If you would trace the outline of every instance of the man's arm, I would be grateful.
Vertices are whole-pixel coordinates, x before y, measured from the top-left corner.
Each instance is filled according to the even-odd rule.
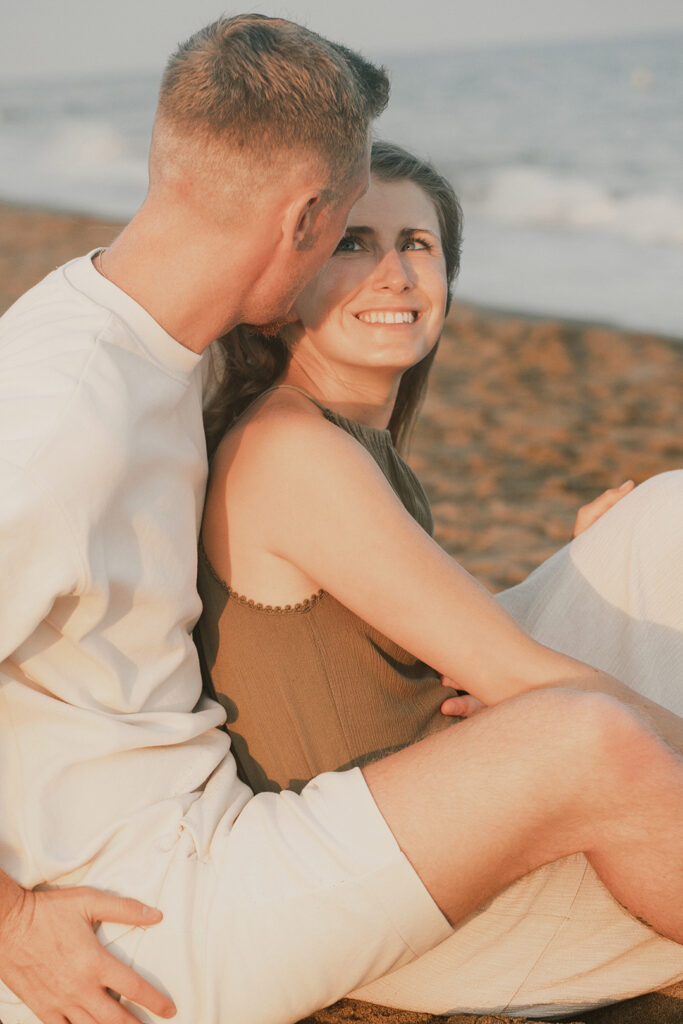
[[[135,901],[87,888],[34,892],[24,889],[0,869],[0,978],[41,1020],[82,1019],[84,1011],[99,1024],[122,1024],[136,1019],[106,992],[108,988],[166,1017],[176,1012],[171,1002],[103,949],[93,929],[99,921],[118,922],[135,926],[157,924],[162,914]],[[80,583],[78,558],[70,546],[70,533],[61,516],[60,509],[21,469],[0,459],[0,537],[7,539],[0,546],[0,679],[3,675],[2,664],[31,634],[38,622],[48,614],[57,594],[74,592]],[[0,720],[0,764],[7,784],[10,777],[11,723]],[[2,814],[9,816],[12,810],[3,792]]]
[[[105,950],[94,933],[94,927],[100,920],[142,927],[159,923],[162,913],[136,900],[123,898],[86,887],[38,892],[26,891],[0,870],[0,978],[43,1022],[54,1016],[55,1006],[66,1020],[91,1018],[101,1024],[130,1024],[137,1019],[109,994],[111,990],[165,1018],[175,1016],[175,1008],[168,998]]]
[[[622,703],[636,711],[641,719],[646,722],[657,735],[678,755],[683,756],[683,718],[638,693],[613,677],[601,672],[596,672],[592,675],[579,677],[571,682],[571,689],[587,692],[598,692],[607,694],[616,698]],[[446,715],[470,717],[480,709],[479,702],[469,696],[464,697],[450,697],[444,700],[440,710]],[[452,680],[445,678],[444,685],[453,686]],[[561,681],[555,686],[566,686],[565,681]]]

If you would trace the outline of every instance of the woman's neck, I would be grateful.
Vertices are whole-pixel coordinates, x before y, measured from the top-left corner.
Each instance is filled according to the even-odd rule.
[[[284,377],[278,382],[300,388],[317,399],[329,409],[347,418],[374,428],[386,429],[391,418],[400,382],[400,375],[387,375],[355,373],[351,367],[348,375],[342,375],[323,366],[309,367],[297,360],[295,351]]]

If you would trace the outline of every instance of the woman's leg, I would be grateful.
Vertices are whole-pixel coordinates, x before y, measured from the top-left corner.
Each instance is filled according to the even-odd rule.
[[[534,571],[523,583],[498,595],[497,599],[534,638],[545,644],[602,669],[645,696],[683,717],[683,490],[683,471],[675,471],[652,478],[628,495],[585,532]]]

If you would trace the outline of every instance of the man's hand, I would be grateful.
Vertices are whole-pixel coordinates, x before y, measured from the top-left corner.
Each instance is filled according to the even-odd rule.
[[[87,887],[47,891],[27,891],[17,887],[17,896],[0,921],[0,975],[8,987],[46,1024],[92,1024],[133,1024],[137,1019],[110,993],[116,993],[162,1017],[173,1017],[176,1011],[169,999],[103,948],[94,933],[95,924],[104,921],[145,927],[160,922],[162,913],[135,900],[122,898]]]
[[[442,714],[449,716],[467,718],[471,717],[487,706],[475,697],[461,690],[458,695],[446,698],[442,704],[440,709]],[[458,689],[457,683],[446,676],[441,676],[441,682],[444,687],[452,689]]]
[[[580,508],[577,514],[572,536],[575,538],[593,524],[606,512],[634,488],[633,480],[628,480],[616,488],[608,489],[596,499]]]

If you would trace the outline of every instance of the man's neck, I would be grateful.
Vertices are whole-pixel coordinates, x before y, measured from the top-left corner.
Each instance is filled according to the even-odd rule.
[[[197,354],[203,352],[213,340],[233,327],[238,322],[241,297],[237,284],[248,281],[247,269],[237,258],[228,275],[224,250],[221,256],[221,274],[216,273],[216,262],[199,232],[188,238],[171,224],[160,230],[144,216],[144,207],[95,262],[95,269],[139,304],[179,343]],[[239,254],[241,248],[235,244],[234,251]],[[225,250],[231,252],[227,240]]]

